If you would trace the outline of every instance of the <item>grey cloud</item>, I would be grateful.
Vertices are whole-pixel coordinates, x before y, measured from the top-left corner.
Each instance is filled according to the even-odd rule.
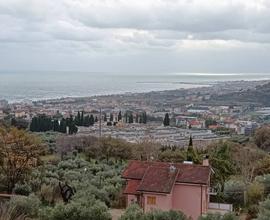
[[[89,65],[97,66],[102,60],[110,66],[117,66],[121,69],[121,59],[128,64],[134,59],[148,67],[147,62],[141,62],[140,58],[156,66],[152,69],[159,69],[166,68],[174,70],[181,68],[188,69],[188,64],[195,70],[193,63],[193,57],[198,64],[198,69],[203,66],[203,62],[198,61],[198,56],[203,56],[206,64],[216,66],[211,61],[212,56],[216,56],[216,53],[220,53],[220,61],[225,63],[221,65],[224,71],[232,60],[226,51],[233,52],[250,60],[255,57],[252,53],[270,56],[265,50],[270,47],[270,2],[265,0],[184,0],[50,0],[1,0],[0,5],[0,68],[12,67],[12,56],[22,60],[18,64],[23,67],[40,65],[45,68],[47,66],[57,67],[57,60],[61,63],[70,62],[67,67],[71,68],[73,62],[76,67],[81,59],[85,67]],[[256,59],[255,68],[261,69],[260,61]],[[238,58],[241,69],[244,58]],[[217,42],[221,41],[220,47],[215,48]],[[266,62],[266,58],[262,58],[261,62]],[[31,64],[31,60],[35,60],[35,64]],[[65,64],[59,64],[63,69]],[[237,55],[233,56],[237,61]],[[183,63],[178,64],[181,59]],[[100,62],[95,62],[98,58]],[[268,65],[264,65],[266,70]],[[168,67],[169,63],[172,67]]]

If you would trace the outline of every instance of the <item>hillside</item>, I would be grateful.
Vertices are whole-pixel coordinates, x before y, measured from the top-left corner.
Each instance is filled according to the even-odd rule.
[[[237,104],[241,103],[242,104],[244,103],[267,106],[270,106],[270,83],[266,83],[266,84],[259,86],[258,86],[254,89],[250,89],[242,91],[229,93],[227,94],[221,95],[215,96],[217,95],[213,95],[211,101],[218,102],[222,102],[228,104]]]

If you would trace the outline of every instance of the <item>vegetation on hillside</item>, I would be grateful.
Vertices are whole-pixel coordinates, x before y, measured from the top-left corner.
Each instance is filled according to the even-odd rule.
[[[254,137],[242,143],[235,140],[222,142],[210,145],[205,149],[197,149],[193,144],[192,137],[188,148],[181,149],[171,146],[161,146],[149,141],[145,141],[135,144],[128,143],[122,140],[110,138],[97,138],[89,136],[69,136],[54,132],[33,134],[24,130],[3,126],[0,130],[0,152],[1,156],[0,171],[0,182],[1,192],[15,193],[17,195],[4,204],[1,215],[12,215],[12,219],[19,219],[26,216],[30,219],[50,220],[75,219],[89,220],[93,219],[111,219],[109,208],[120,208],[124,206],[124,200],[121,194],[124,183],[120,176],[129,159],[146,160],[156,160],[170,162],[182,162],[186,160],[191,160],[195,163],[202,163],[203,158],[208,155],[213,171],[211,184],[218,196],[211,197],[211,201],[216,202],[233,203],[236,212],[246,212],[249,218],[267,219],[270,211],[268,198],[270,191],[270,157],[267,152],[269,127],[258,129]],[[158,211],[147,214],[143,214],[139,208],[134,206],[129,208],[121,218],[121,220],[132,219],[170,219],[181,220],[186,218],[181,212],[162,212]],[[72,194],[67,203],[58,185],[67,186],[72,190]],[[216,219],[224,220],[236,218],[232,214],[223,217],[215,215],[208,215],[201,220]]]

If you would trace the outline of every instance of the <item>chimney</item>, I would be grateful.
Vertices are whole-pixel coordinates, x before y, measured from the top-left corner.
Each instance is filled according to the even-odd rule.
[[[176,168],[172,163],[169,168],[170,172],[171,173],[175,173],[176,169]]]
[[[205,155],[203,160],[203,164],[201,165],[205,166],[209,166],[210,165],[209,162],[209,156],[207,155]]]

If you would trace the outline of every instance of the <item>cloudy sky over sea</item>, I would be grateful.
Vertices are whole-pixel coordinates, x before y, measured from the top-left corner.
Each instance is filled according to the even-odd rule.
[[[127,0],[0,0],[0,70],[70,70],[93,71],[130,72],[213,72],[217,73],[240,72],[261,72],[268,73],[270,68],[270,0],[264,0]]]

